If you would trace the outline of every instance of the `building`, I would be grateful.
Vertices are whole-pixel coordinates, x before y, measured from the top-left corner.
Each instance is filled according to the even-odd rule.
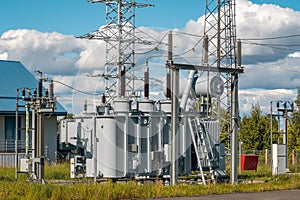
[[[16,90],[22,88],[37,88],[38,84],[37,80],[25,67],[21,62],[15,61],[0,60],[0,69],[1,73],[0,86],[0,166],[14,166],[15,139],[16,121]],[[57,154],[57,116],[67,115],[67,111],[57,102],[55,111],[53,114],[43,118],[44,122],[45,160],[51,163],[55,163]],[[18,120],[20,129],[18,135],[18,145],[20,156],[24,156],[25,148],[25,131],[23,130],[25,127],[25,108],[19,108],[19,116]],[[29,142],[31,145],[31,136]],[[21,100],[18,101],[22,104]]]

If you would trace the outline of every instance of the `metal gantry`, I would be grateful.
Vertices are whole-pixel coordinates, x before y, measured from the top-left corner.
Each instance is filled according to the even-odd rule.
[[[139,43],[147,44],[152,43],[136,36],[135,17],[135,9],[149,6],[153,6],[150,4],[138,3],[133,0],[88,0],[89,2],[96,3],[102,3],[106,5],[106,25],[95,31],[80,37],[79,38],[102,40],[106,42],[106,60],[104,72],[101,76],[105,77],[105,94],[108,98],[108,102],[114,98],[135,97],[135,85],[134,81],[135,77],[135,72],[134,68],[135,64],[135,44]]]
[[[45,146],[44,139],[44,115],[51,115],[54,111],[56,107],[56,100],[54,94],[53,87],[53,81],[51,80],[49,84],[49,89],[46,89],[43,93],[43,81],[48,81],[48,79],[43,77],[41,71],[37,71],[39,75],[38,84],[38,88],[34,88],[32,93],[32,88],[18,88],[16,94],[16,115],[15,146],[15,178],[18,179],[18,173],[24,173],[28,174],[30,178],[40,183],[45,183],[44,176],[44,172],[45,154],[44,150]],[[20,169],[19,171],[18,154],[19,151],[18,146],[18,136],[20,131],[24,129],[19,124],[19,109],[25,109],[25,120],[26,128],[25,126],[26,141],[25,158],[21,158]],[[30,146],[29,136],[31,132],[31,149]],[[20,91],[22,91],[20,98]],[[30,113],[31,115],[31,122],[30,119]],[[21,100],[23,104],[20,102]]]
[[[202,62],[209,67],[224,68],[230,69],[231,68],[235,69],[241,67],[240,56],[238,53],[241,49],[237,50],[237,46],[241,47],[237,43],[236,37],[235,4],[236,6],[235,0],[206,0],[205,24],[204,27],[204,37],[208,40],[206,45],[204,44],[204,50],[206,46],[207,51],[203,51]],[[225,87],[225,94],[217,99],[217,108],[214,112],[218,116],[221,123],[226,122],[225,124],[230,124],[230,128],[231,140],[231,183],[237,182],[237,133],[238,129],[237,125],[238,117],[238,84],[238,73],[234,73],[230,72],[226,73],[221,73],[217,72],[216,74],[224,79]],[[226,112],[230,113],[230,120],[222,118],[220,111],[220,107],[225,107]],[[207,78],[209,82],[209,72]]]
[[[273,175],[284,174],[289,171],[288,170],[288,121],[290,117],[290,113],[294,112],[294,102],[290,101],[283,101],[279,100],[281,101],[271,101],[270,104],[270,134],[272,154],[272,173]],[[277,127],[273,127],[273,120],[277,121]]]

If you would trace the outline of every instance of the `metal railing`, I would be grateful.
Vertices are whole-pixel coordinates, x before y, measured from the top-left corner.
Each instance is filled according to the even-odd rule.
[[[244,150],[240,153],[245,154],[255,154],[259,156],[259,163],[257,164],[262,165],[272,165],[272,153],[270,149],[268,150]],[[300,171],[300,150],[289,150],[288,155],[288,167],[291,172],[295,172],[299,173]]]
[[[0,153],[11,153],[15,152],[15,140],[0,140]],[[22,152],[23,151],[25,151],[26,147],[26,141],[24,140],[18,140],[18,150]],[[31,140],[29,143],[29,147],[30,149],[32,145],[31,144]]]
[[[54,148],[50,146],[46,145],[45,146],[44,152],[45,160],[50,164],[56,164],[56,160],[58,159],[62,159],[63,156]],[[14,154],[15,152],[15,140],[0,140],[0,153],[5,154],[5,153],[10,154]],[[18,153],[25,153],[26,147],[26,140],[18,140]],[[32,149],[32,143],[33,142],[29,141],[29,149]]]

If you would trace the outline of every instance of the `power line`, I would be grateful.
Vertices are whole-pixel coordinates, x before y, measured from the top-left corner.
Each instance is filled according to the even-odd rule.
[[[101,95],[103,94],[97,93],[91,93],[80,90],[73,87],[62,82],[55,80],[52,81],[60,84],[71,89],[83,94],[94,96],[95,95]]]
[[[203,38],[203,35],[199,35],[191,33],[179,31],[173,31],[171,32],[178,33],[189,36],[198,37]]]
[[[295,34],[293,35],[276,36],[272,37],[258,38],[242,38],[239,40],[249,40],[247,41],[252,40],[271,40],[280,39],[284,39],[296,37],[300,37],[300,34]]]
[[[289,45],[280,45],[282,46],[278,45],[268,44],[261,43],[251,42],[245,40],[241,43],[245,44],[252,45],[264,46],[263,47],[275,49],[281,50],[292,51],[300,51],[300,49],[287,48],[283,48],[286,47],[284,46],[289,47]],[[295,46],[300,46],[300,45],[292,45]]]

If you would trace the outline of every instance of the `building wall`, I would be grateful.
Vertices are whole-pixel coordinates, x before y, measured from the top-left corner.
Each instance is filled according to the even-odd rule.
[[[43,118],[44,122],[44,131],[45,151],[44,149],[45,157],[45,161],[49,163],[50,164],[54,164],[56,163],[57,151],[57,118],[58,117],[54,116],[46,117],[46,116]],[[1,115],[0,118],[0,151],[2,152],[0,155],[0,160],[5,160],[2,162],[0,162],[0,166],[4,166],[2,164],[6,166],[14,166],[14,159],[8,159],[12,155],[10,155],[14,150],[14,142],[10,142],[8,146],[6,141],[5,134],[5,115]],[[26,135],[24,130],[21,131],[21,136],[18,140],[22,140],[22,147],[25,148],[25,145]],[[25,116],[21,116],[21,128],[25,128]],[[31,142],[31,131],[30,134],[30,144]],[[10,160],[12,163],[9,164]],[[31,115],[30,118],[31,120]]]

